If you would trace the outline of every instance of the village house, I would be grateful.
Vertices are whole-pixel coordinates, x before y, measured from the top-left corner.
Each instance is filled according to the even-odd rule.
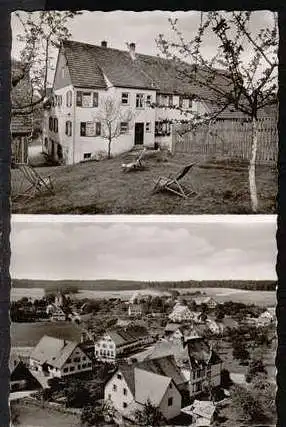
[[[10,391],[13,392],[23,390],[35,390],[41,388],[41,385],[33,375],[24,362],[18,355],[11,353],[9,360],[10,380]]]
[[[148,400],[159,409],[165,419],[169,420],[179,415],[182,405],[182,397],[178,387],[185,382],[184,378],[176,366],[171,356],[150,361],[145,361],[140,363],[120,365],[117,370],[109,380],[105,387],[104,397],[106,401],[111,401],[115,408],[127,418],[132,418],[134,414],[135,410],[142,409]]]
[[[153,342],[153,339],[145,328],[138,327],[134,328],[129,327],[127,328],[116,328],[108,331],[100,338],[96,341],[94,346],[95,352],[95,359],[106,362],[114,363],[117,358],[124,357],[133,352],[136,351]]]
[[[165,330],[165,334],[166,338],[170,341],[182,340],[186,340],[190,338],[200,337],[203,336],[204,332],[206,328],[201,326],[202,325],[184,325],[176,323],[170,323],[166,325]]]
[[[101,46],[72,41],[63,41],[59,50],[53,85],[53,92],[51,104],[47,103],[46,107],[48,111],[45,115],[43,149],[54,160],[67,164],[73,164],[92,158],[99,153],[108,153],[106,105],[112,101],[114,117],[112,132],[115,137],[111,145],[111,154],[116,155],[136,148],[160,146],[172,149],[172,129],[173,123],[193,120],[194,114],[207,112],[210,106],[199,99],[201,88],[189,82],[188,73],[191,65],[186,64],[179,70],[178,65],[167,59],[137,53],[135,43],[130,43],[127,50],[119,50],[108,47],[106,41],[101,42]],[[225,73],[217,71],[217,84],[226,84]]]
[[[180,303],[176,303],[171,314],[169,316],[169,320],[176,323],[180,323],[190,321],[194,320],[193,319],[193,314],[187,306]]]
[[[199,394],[203,391],[205,386],[215,387],[220,385],[221,377],[221,371],[223,368],[223,362],[205,338],[201,337],[190,338],[170,341],[164,340],[158,342],[144,354],[144,360],[173,355],[176,364],[188,382],[190,396],[195,396]]]
[[[134,318],[138,318],[142,316],[143,312],[143,308],[142,304],[138,303],[133,303],[128,305],[128,316]]]
[[[205,305],[211,310],[216,308],[218,304],[216,300],[211,297],[203,296],[199,297],[196,297],[194,300],[194,301],[198,307]]]
[[[51,377],[65,377],[71,375],[84,373],[92,370],[92,364],[91,360],[81,348],[79,344],[76,342],[56,338],[45,335],[41,339],[31,352],[29,362],[29,366],[32,371]]]

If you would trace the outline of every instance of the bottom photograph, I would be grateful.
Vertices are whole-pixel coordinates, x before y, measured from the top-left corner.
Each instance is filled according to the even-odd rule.
[[[11,312],[10,393],[11,426],[34,427],[141,426],[221,426],[225,427],[274,426],[276,422],[275,407],[276,381],[275,359],[277,342],[275,309],[276,303],[276,217],[211,217],[198,219],[194,217],[128,220],[123,217],[112,220],[72,218],[35,219],[15,216],[12,220],[11,241]]]

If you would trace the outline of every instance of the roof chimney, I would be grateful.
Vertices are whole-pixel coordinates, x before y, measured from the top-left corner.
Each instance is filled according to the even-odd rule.
[[[101,47],[102,47],[106,48],[107,46],[107,41],[102,41],[101,43]]]
[[[134,60],[136,56],[135,55],[136,44],[133,42],[129,44],[129,52],[132,59]]]

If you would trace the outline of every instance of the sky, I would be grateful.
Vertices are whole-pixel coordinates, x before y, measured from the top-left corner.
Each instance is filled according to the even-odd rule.
[[[151,222],[147,219],[143,222],[114,221],[102,222],[78,222],[57,220],[52,222],[16,221],[12,219],[11,244],[11,278],[19,278],[53,280],[67,279],[82,280],[109,279],[158,281],[169,280],[276,280],[275,265],[276,259],[275,220],[237,222],[217,221],[213,218],[204,222],[186,218],[181,222],[167,220],[159,222]]]
[[[106,12],[98,11],[94,12],[84,11],[82,15],[76,17],[70,21],[69,29],[72,35],[70,39],[93,44],[100,44],[102,40],[106,40],[109,47],[125,50],[127,49],[126,43],[132,42],[136,43],[136,50],[141,53],[156,55],[159,53],[155,40],[159,34],[163,34],[168,38],[173,37],[168,18],[177,18],[179,28],[182,32],[186,40],[190,40],[195,34],[200,20],[200,12],[196,11],[176,11],[172,12],[164,11],[137,12],[127,11],[118,11]],[[11,24],[12,32],[12,56],[18,58],[21,45],[17,39],[17,35],[22,33],[21,24],[14,14],[12,14]],[[252,29],[263,28],[272,22],[272,14],[268,11],[256,11],[253,18]],[[204,51],[205,55],[213,55],[216,44],[215,43],[214,37],[208,37],[207,45]],[[246,50],[245,54],[247,60],[252,53]],[[54,50],[54,58],[58,53]],[[33,15],[37,17],[37,11]]]

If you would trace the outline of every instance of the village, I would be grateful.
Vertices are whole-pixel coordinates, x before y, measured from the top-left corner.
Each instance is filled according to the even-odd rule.
[[[39,300],[32,301],[25,297],[11,304],[11,322],[44,322],[51,325],[33,347],[11,347],[11,391],[10,398],[16,421],[21,419],[21,412],[34,407],[77,418],[79,426],[107,425],[130,426],[143,425],[230,426],[238,422],[242,425],[257,425],[257,421],[271,425],[275,423],[274,396],[274,358],[276,342],[276,324],[274,307],[265,307],[253,304],[228,301],[222,303],[200,291],[186,293],[175,290],[155,294],[136,291],[129,300],[117,298],[107,299],[77,299],[76,294],[66,294],[62,290]],[[242,402],[245,397],[255,400],[255,408],[244,408]],[[74,330],[67,340],[65,329],[53,329],[60,324],[68,325],[69,331]],[[261,392],[261,382],[267,391]]]

